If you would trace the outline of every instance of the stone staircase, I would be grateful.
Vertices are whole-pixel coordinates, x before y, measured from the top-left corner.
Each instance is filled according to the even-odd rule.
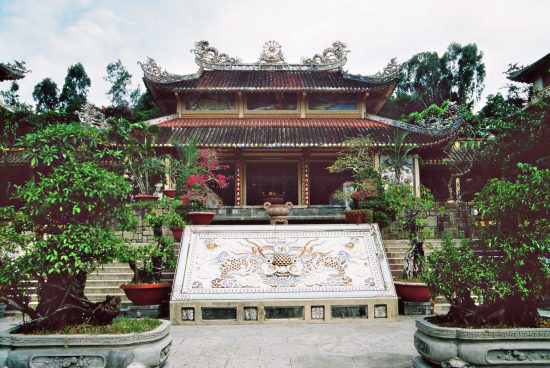
[[[120,296],[122,301],[122,307],[128,307],[131,303],[119,286],[130,281],[132,277],[132,272],[127,263],[115,262],[103,266],[88,275],[85,293],[88,298],[93,301],[103,301],[107,295]],[[405,254],[409,247],[408,240],[387,240],[383,240],[390,269],[393,278],[401,278],[403,273],[404,258]],[[170,270],[163,273],[163,280],[172,281],[174,276],[174,271]],[[437,312],[441,313],[446,311],[447,307],[444,303],[438,302],[436,305]],[[437,244],[441,240],[430,240],[429,242]],[[174,248],[177,253],[179,244],[174,244]]]

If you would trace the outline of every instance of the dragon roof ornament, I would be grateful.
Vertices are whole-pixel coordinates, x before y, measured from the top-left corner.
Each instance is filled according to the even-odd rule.
[[[398,63],[396,58],[392,58],[389,63],[385,66],[383,70],[375,74],[370,76],[358,75],[346,73],[345,76],[348,78],[362,81],[372,83],[386,83],[398,79],[400,72],[402,68],[402,64]]]
[[[4,73],[8,73],[12,77],[7,79],[19,79],[23,78],[25,73],[27,73],[32,72],[25,67],[25,61],[13,61],[13,63],[0,63],[0,69],[3,69]]]
[[[328,70],[340,68],[345,64],[347,60],[346,55],[349,51],[344,43],[337,41],[333,42],[332,46],[325,49],[322,54],[316,54],[310,58],[303,58],[301,63],[295,63],[293,64],[285,62],[284,56],[280,44],[274,40],[270,40],[265,43],[259,60],[255,63],[243,63],[239,58],[231,57],[224,53],[220,53],[217,49],[211,46],[208,41],[200,41],[195,43],[195,47],[192,51],[195,55],[195,61],[202,69],[217,70],[295,70],[299,71],[316,70]]]
[[[197,78],[201,73],[196,73],[188,75],[177,75],[169,73],[165,70],[158,66],[155,60],[149,57],[148,57],[146,63],[138,62],[142,69],[146,78],[151,80],[155,82],[164,83],[168,83]]]
[[[424,120],[420,121],[415,125],[373,115],[369,114],[365,114],[365,118],[377,119],[377,120],[389,125],[413,132],[433,136],[446,136],[451,135],[464,125],[465,121],[464,115],[461,113],[459,105],[452,101],[441,115],[437,117],[431,117]]]

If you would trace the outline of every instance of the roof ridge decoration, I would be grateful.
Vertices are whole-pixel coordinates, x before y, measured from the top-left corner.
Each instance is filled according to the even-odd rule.
[[[389,63],[385,66],[383,70],[376,73],[376,74],[369,76],[355,74],[346,73],[343,75],[347,78],[371,83],[386,83],[393,80],[397,80],[401,71],[403,64],[399,64],[396,58],[392,58]]]
[[[201,69],[218,70],[293,70],[297,71],[320,70],[329,70],[341,68],[347,61],[346,54],[350,52],[345,44],[339,41],[334,42],[320,54],[316,54],[310,58],[302,58],[302,63],[289,63],[285,62],[281,46],[277,41],[271,40],[265,43],[259,60],[255,63],[243,63],[239,58],[231,57],[224,53],[220,53],[216,48],[212,47],[208,41],[200,41],[195,43],[195,48],[191,50],[195,55],[195,61]]]
[[[157,65],[156,61],[152,57],[147,57],[146,63],[138,62],[138,63],[142,69],[146,78],[159,83],[163,83],[178,82],[176,81],[195,79],[200,76],[200,70],[199,72],[187,75],[180,75],[172,74],[168,72]]]
[[[405,123],[399,121],[370,114],[365,114],[365,117],[373,120],[377,120],[386,124],[413,132],[433,136],[445,136],[455,133],[464,124],[465,120],[460,108],[456,102],[451,102],[443,113],[437,118],[429,118],[420,122],[416,125]]]

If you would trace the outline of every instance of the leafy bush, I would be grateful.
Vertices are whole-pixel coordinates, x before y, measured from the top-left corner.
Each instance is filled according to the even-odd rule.
[[[447,317],[452,321],[467,325],[501,324],[532,327],[536,325],[537,307],[550,290],[550,263],[550,169],[540,169],[531,165],[517,164],[520,174],[515,181],[493,179],[477,194],[474,204],[488,224],[479,228],[479,239],[474,241],[472,247],[462,246],[454,247],[447,243],[440,249],[433,252],[429,261],[425,279],[434,290],[443,294],[453,306],[452,313]],[[476,306],[472,302],[473,294],[479,296],[481,304]]]

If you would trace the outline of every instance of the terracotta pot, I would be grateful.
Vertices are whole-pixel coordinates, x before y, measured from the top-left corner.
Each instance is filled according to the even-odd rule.
[[[171,229],[172,234],[175,240],[175,241],[180,242],[182,238],[183,228],[173,228],[175,229]]]
[[[136,202],[145,202],[158,201],[158,197],[153,195],[145,194],[139,194],[134,197]]]
[[[265,203],[268,202],[272,204],[273,205],[281,205],[285,203],[284,200],[284,196],[280,195],[282,196],[268,196],[263,198],[263,202]]]
[[[395,281],[394,283],[397,294],[405,301],[414,302],[426,302],[430,300],[429,288],[425,283],[419,282]]]
[[[166,197],[171,198],[175,198],[176,192],[176,190],[174,189],[164,189],[163,192]]]
[[[189,212],[188,215],[189,218],[194,225],[209,225],[212,223],[215,216],[215,212]]]
[[[161,283],[157,284],[151,284],[121,285],[120,287],[132,303],[137,306],[152,305],[159,305],[163,300],[168,300],[172,285],[171,283]]]

